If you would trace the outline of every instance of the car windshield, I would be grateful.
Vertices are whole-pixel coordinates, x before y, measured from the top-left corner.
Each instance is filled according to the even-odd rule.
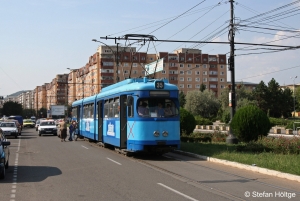
[[[41,121],[40,126],[55,125],[56,124],[52,121],[50,122],[42,122]]]
[[[0,127],[1,126],[2,127],[15,127],[15,124],[13,123],[1,123]]]

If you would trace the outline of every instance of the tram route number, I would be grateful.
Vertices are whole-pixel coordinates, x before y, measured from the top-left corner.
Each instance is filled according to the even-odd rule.
[[[164,89],[164,82],[160,81],[156,81],[155,84],[155,88],[158,89]]]

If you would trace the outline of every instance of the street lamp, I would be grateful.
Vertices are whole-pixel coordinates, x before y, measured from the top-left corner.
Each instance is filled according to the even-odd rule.
[[[296,113],[295,108],[295,79],[298,77],[296,76],[294,77],[290,77],[293,81],[293,88],[294,102],[294,108],[293,117],[295,117],[295,111]]]
[[[106,46],[114,53],[117,66],[117,74],[116,81],[119,82],[119,77],[118,73],[119,75],[118,70],[119,65],[118,52],[118,47],[119,43],[115,43],[117,44],[117,50],[116,54],[115,51],[113,51],[111,47],[104,43],[95,39],[92,39],[93,42],[98,42],[105,45]]]

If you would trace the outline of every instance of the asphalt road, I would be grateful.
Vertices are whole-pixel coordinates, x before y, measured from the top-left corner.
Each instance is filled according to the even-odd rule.
[[[50,135],[39,137],[35,130],[29,128],[23,130],[22,136],[18,139],[11,138],[10,155],[10,165],[5,179],[0,181],[0,201],[33,201],[88,200],[130,200],[134,201],[147,200],[172,200],[176,201],[187,200],[300,200],[300,186],[298,182],[282,179],[209,162],[172,153],[168,153],[163,156],[143,156],[127,157],[112,150],[100,147],[93,143],[82,140],[70,142],[61,142],[58,137]]]

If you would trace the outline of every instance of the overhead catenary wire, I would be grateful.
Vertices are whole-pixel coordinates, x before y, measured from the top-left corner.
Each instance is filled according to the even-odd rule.
[[[183,13],[179,15],[173,19],[169,21],[163,25],[159,27],[153,31],[149,33],[149,35],[160,29],[168,24],[172,22],[181,16],[187,13],[191,10],[198,6],[207,0],[203,0],[203,1],[197,4],[188,10]]]

